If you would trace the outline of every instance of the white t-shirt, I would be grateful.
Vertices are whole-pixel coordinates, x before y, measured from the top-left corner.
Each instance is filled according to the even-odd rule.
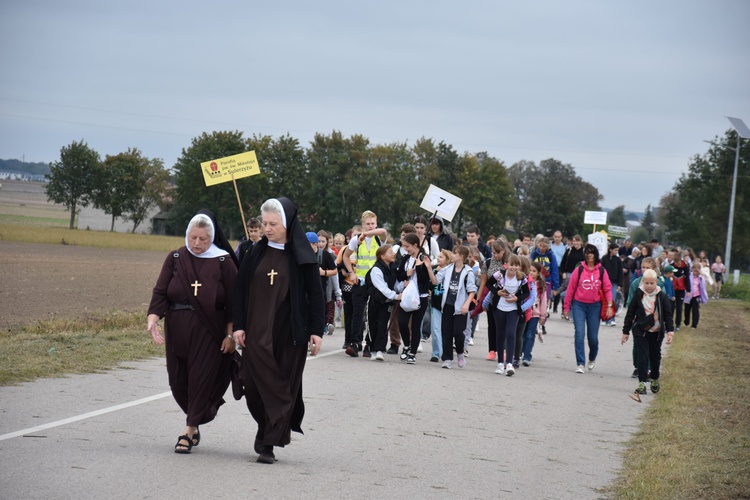
[[[504,288],[508,293],[510,297],[515,295],[518,290],[520,285],[520,281],[514,276],[507,275],[504,284]],[[517,302],[508,302],[505,297],[501,296],[498,302],[497,307],[500,311],[511,312],[517,309]]]

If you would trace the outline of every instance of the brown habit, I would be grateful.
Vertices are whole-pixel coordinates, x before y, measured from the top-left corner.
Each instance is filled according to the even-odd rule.
[[[155,314],[165,318],[166,357],[169,382],[173,397],[187,416],[186,425],[197,426],[210,422],[216,415],[232,377],[232,356],[220,353],[221,344],[227,333],[226,328],[232,317],[232,295],[237,269],[229,257],[199,258],[193,256],[183,247],[167,256],[153,292],[148,314]],[[174,304],[189,305],[195,309],[173,310]]]
[[[246,347],[243,351],[242,378],[244,384],[247,406],[259,427],[257,437],[262,440],[262,445],[283,446],[290,443],[290,431],[302,432],[300,427],[304,411],[302,396],[302,378],[308,347],[302,344],[295,346],[293,342],[291,320],[291,299],[289,293],[289,266],[283,250],[268,248],[259,263],[252,278],[257,286],[250,287],[247,317]],[[271,274],[273,274],[273,285],[271,285]]]

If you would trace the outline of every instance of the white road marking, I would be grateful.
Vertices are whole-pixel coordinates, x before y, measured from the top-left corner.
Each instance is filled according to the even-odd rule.
[[[130,402],[117,405],[68,418],[13,432],[0,435],[0,441],[33,433],[60,426],[112,412],[146,403],[166,397],[171,396],[171,392],[165,392],[163,393],[151,396]]]
[[[160,399],[171,396],[171,392],[166,392],[151,396],[130,402],[117,405],[56,421],[25,429],[0,435],[0,441],[31,434],[52,428],[83,420],[116,411],[128,408]],[[314,356],[308,356],[307,361],[309,361],[337,354],[344,354],[343,351],[336,350]]]

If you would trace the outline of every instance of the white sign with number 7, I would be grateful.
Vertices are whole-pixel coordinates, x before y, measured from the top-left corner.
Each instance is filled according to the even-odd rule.
[[[462,201],[463,200],[448,192],[441,189],[431,183],[420,205],[420,207],[432,213],[434,213],[446,220],[450,221],[452,220]]]

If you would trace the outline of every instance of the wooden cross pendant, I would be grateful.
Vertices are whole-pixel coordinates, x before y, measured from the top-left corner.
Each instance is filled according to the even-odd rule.
[[[274,277],[279,274],[274,270],[272,268],[271,272],[267,273],[267,277],[268,275],[270,278],[270,285],[273,285],[274,283]]]
[[[202,286],[202,284],[201,284],[196,280],[193,284],[189,285],[194,288],[194,296],[197,296],[198,288]]]

